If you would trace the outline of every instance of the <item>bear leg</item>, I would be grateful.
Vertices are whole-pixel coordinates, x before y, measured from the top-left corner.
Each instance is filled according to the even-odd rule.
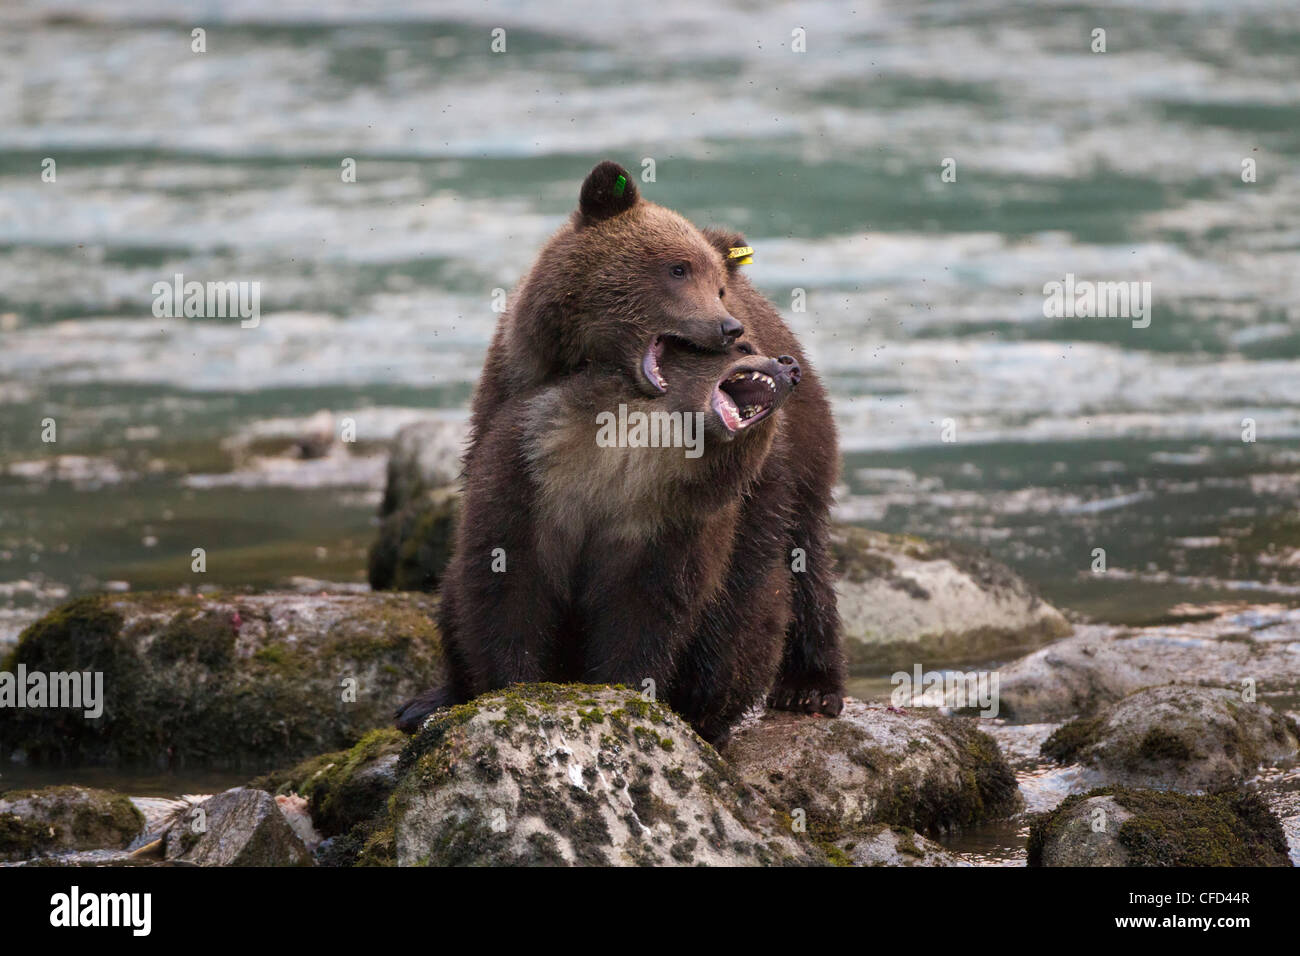
[[[840,638],[840,622],[837,607],[826,519],[819,513],[814,519],[801,521],[793,534],[793,546],[805,548],[806,569],[791,573],[793,592],[793,615],[787,630],[784,653],[778,679],[768,698],[768,707],[837,717],[843,706],[846,665]]]

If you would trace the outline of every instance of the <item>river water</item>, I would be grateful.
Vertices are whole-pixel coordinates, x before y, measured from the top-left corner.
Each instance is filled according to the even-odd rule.
[[[511,287],[571,207],[586,169],[605,156],[654,173],[643,194],[700,222],[740,228],[757,250],[749,275],[786,313],[832,391],[845,457],[841,518],[988,547],[1060,606],[1105,622],[1154,622],[1180,603],[1300,601],[1300,5],[1248,0],[993,3],[566,2],[541,11],[510,3],[319,0],[12,0],[0,7],[0,644],[46,608],[85,589],[192,586],[191,550],[206,549],[208,586],[361,583],[384,464],[379,444],[418,414],[464,410],[495,321],[493,290]],[[296,469],[242,469],[231,440],[288,432],[319,411],[357,422],[355,454]],[[156,317],[154,283],[188,280],[258,282],[261,319]],[[1048,317],[1046,285],[1069,277],[1148,288],[1146,317]],[[492,52],[493,29],[504,28],[505,52]]]

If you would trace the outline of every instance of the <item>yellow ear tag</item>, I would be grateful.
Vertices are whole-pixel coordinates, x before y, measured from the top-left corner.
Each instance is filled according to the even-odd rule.
[[[752,255],[754,251],[752,247],[744,246],[746,247],[730,247],[728,254],[728,260],[738,259],[741,260],[735,264],[739,265],[745,265],[752,264],[753,260]]]

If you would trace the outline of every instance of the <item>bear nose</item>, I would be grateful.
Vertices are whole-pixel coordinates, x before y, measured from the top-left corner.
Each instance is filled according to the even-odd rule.
[[[724,341],[728,344],[741,336],[744,332],[744,327],[737,319],[728,315],[720,322],[720,330]]]
[[[787,367],[786,371],[792,384],[798,384],[801,377],[801,372],[800,368],[793,357],[788,355],[780,355],[777,360],[780,364]]]

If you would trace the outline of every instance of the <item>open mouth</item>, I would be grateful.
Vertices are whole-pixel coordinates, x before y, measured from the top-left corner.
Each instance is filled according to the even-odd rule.
[[[643,376],[649,385],[660,394],[667,392],[667,383],[662,374],[659,363],[662,358],[665,344],[665,336],[659,335],[652,340],[643,357],[641,367]]]
[[[767,417],[776,408],[783,393],[778,390],[777,381],[771,376],[758,370],[743,369],[728,374],[714,389],[713,406],[725,426],[733,433],[750,426]]]

